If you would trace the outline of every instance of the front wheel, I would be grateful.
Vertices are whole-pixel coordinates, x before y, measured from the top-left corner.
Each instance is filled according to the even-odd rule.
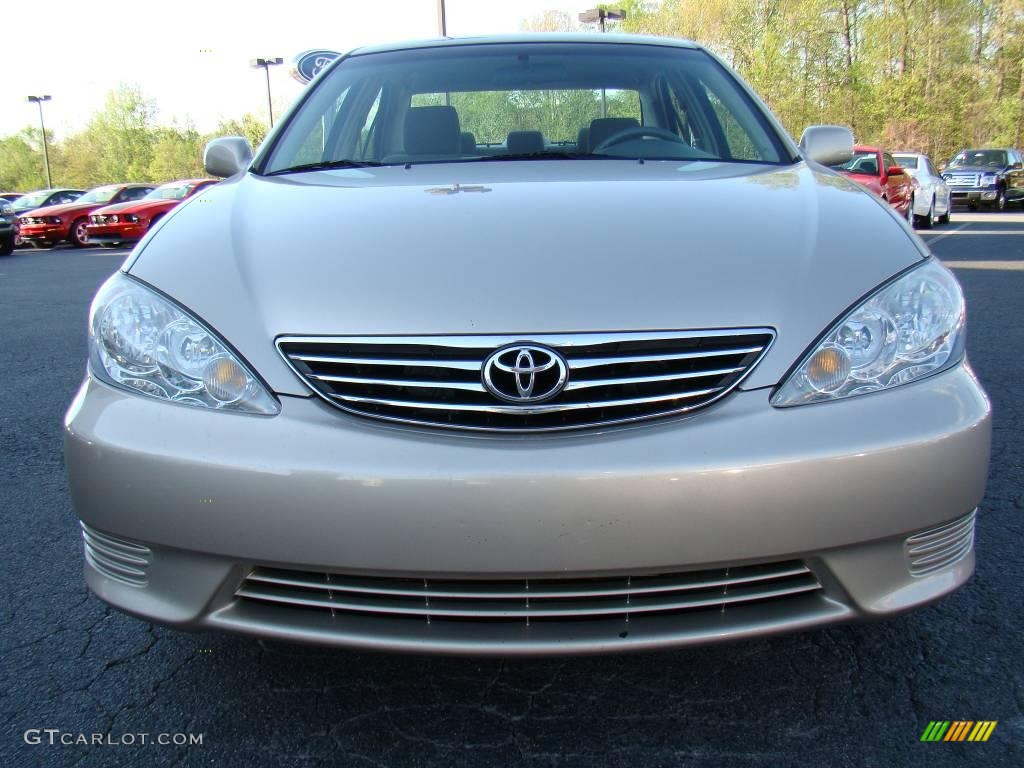
[[[922,217],[914,216],[920,227],[926,229],[931,229],[937,221],[935,210],[936,210],[935,203],[935,198],[933,197],[931,201],[929,209],[926,216]]]
[[[87,246],[87,229],[86,231],[87,221],[84,217],[73,222],[70,231],[69,239],[72,245],[78,248],[82,248]]]
[[[14,235],[1,242],[0,243],[0,256],[4,256],[11,255],[14,250]]]
[[[909,224],[913,227],[915,221],[914,208],[914,196],[912,195],[909,200],[909,203],[906,212],[906,219]]]
[[[994,207],[997,211],[1002,212],[1006,211],[1008,206],[1005,189],[1000,189],[994,203]]]

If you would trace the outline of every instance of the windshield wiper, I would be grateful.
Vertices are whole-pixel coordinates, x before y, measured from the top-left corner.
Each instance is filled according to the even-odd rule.
[[[311,171],[342,168],[352,168],[379,167],[386,164],[376,161],[360,161],[348,159],[337,159],[339,160],[321,161],[292,166],[268,172],[264,175],[269,176]]]

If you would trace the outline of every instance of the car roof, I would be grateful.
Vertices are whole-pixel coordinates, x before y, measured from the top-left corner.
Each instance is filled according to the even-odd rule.
[[[407,50],[491,44],[583,43],[598,44],[631,44],[692,49],[703,49],[697,43],[688,40],[653,36],[612,33],[559,33],[524,33],[459,37],[445,37],[387,43],[360,47],[350,51],[348,55],[353,56],[375,53]]]

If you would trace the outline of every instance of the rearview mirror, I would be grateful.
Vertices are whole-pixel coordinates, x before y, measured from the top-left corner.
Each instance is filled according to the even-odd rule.
[[[800,147],[806,159],[827,165],[833,165],[843,163],[851,159],[853,155],[854,139],[852,132],[845,127],[830,125],[817,125],[807,127],[804,131],[800,140]]]
[[[207,144],[204,154],[204,165],[207,172],[212,176],[226,178],[234,175],[246,169],[252,161],[253,155],[253,149],[248,140],[239,136],[231,136],[214,139]]]

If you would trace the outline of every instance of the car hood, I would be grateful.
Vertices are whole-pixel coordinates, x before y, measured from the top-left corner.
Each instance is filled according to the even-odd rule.
[[[145,214],[167,209],[179,203],[181,201],[173,200],[149,200],[147,201],[130,201],[107,206],[93,212],[96,214],[107,215],[116,213],[119,214]]]
[[[62,204],[47,206],[40,208],[32,209],[31,214],[35,217],[72,215],[78,213],[87,213],[104,205],[101,203],[79,203],[74,202]]]
[[[860,186],[821,167],[596,160],[421,165],[319,172],[271,177],[243,174],[176,208],[139,246],[128,271],[180,301],[231,342],[279,393],[309,394],[277,354],[273,339],[282,334],[533,334],[562,332],[774,327],[777,342],[743,385],[747,389],[775,385],[812,342],[855,301],[892,276],[924,257],[924,245],[891,210]]]
[[[955,168],[948,168],[941,173],[946,174],[968,173],[989,174],[997,175],[1006,172],[1006,167],[1001,167],[995,168],[991,166],[959,166]]]

